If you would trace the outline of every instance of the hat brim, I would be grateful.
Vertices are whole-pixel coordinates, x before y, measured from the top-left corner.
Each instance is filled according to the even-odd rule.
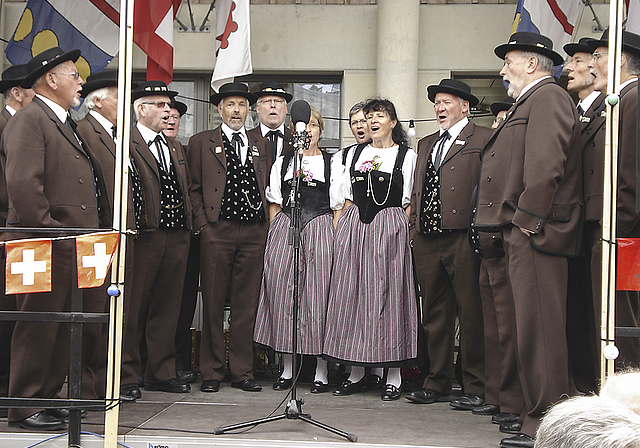
[[[428,98],[431,102],[435,102],[435,97],[437,93],[448,93],[459,97],[465,100],[469,101],[471,107],[475,107],[479,103],[479,99],[470,93],[463,90],[457,89],[453,87],[446,86],[440,85],[427,86]]]
[[[490,107],[491,113],[496,117],[499,112],[508,110],[512,107],[514,103],[511,103],[500,101],[492,103],[491,103]]]
[[[593,50],[591,49],[589,45],[585,44],[575,43],[568,43],[570,44],[566,44],[563,48],[566,53],[571,56],[574,56],[576,52],[577,53],[581,52],[586,53],[592,53]]]
[[[598,47],[609,47],[609,40],[591,40],[588,44],[591,49],[591,53],[595,52]],[[622,51],[632,53],[640,56],[640,48],[636,48],[627,44],[623,42],[622,47]]]
[[[240,96],[246,98],[249,102],[250,105],[254,105],[257,100],[257,96],[255,94],[248,92],[225,92],[221,94],[220,93],[214,94],[210,96],[210,102],[217,106],[223,98],[233,96]]]
[[[552,50],[542,47],[530,44],[520,44],[516,43],[512,44],[506,43],[508,44],[503,44],[495,48],[494,52],[499,58],[504,60],[508,52],[516,50],[520,50],[529,51],[541,54],[550,58],[555,66],[560,65],[564,63],[564,58],[558,53]]]
[[[256,100],[263,96],[276,96],[281,97],[286,100],[287,104],[288,103],[292,100],[293,96],[294,95],[284,92],[286,93],[276,92],[260,92],[260,91],[255,93],[256,99]]]
[[[176,109],[181,117],[186,113],[188,108],[186,104],[178,101],[174,101],[171,107]]]
[[[179,92],[175,91],[168,90],[166,91],[143,91],[131,92],[131,100],[132,102],[140,98],[151,96],[167,96],[173,99]]]
[[[36,80],[41,76],[53,68],[67,61],[71,61],[76,62],[80,56],[81,50],[75,49],[64,53],[45,65],[40,66],[26,76],[20,84],[21,87],[26,88],[31,88]]]
[[[90,93],[99,89],[107,87],[118,87],[118,79],[101,79],[103,80],[88,81],[82,86],[81,97],[84,98]]]
[[[22,79],[19,79],[15,80],[6,80],[0,81],[0,92],[4,93],[5,92],[13,87],[16,87],[21,85]]]

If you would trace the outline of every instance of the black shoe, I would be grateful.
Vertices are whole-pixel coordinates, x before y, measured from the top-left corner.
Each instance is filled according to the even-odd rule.
[[[485,402],[483,398],[473,394],[466,393],[459,397],[455,398],[450,401],[450,406],[458,410],[471,410],[475,407],[483,406]]]
[[[393,401],[397,400],[401,398],[401,388],[397,388],[396,386],[389,384],[387,384],[384,390],[381,395],[381,399],[384,401]]]
[[[492,416],[497,414],[501,411],[500,410],[499,406],[485,403],[484,405],[475,407],[472,409],[472,413],[476,415],[492,415]]]
[[[17,427],[25,429],[52,431],[66,428],[64,420],[56,418],[43,411],[41,411],[27,418],[16,421],[12,421],[7,424],[11,427]]]
[[[534,439],[526,434],[521,433],[513,437],[505,438],[501,440],[500,445],[503,448],[534,448]]]
[[[244,391],[251,392],[259,392],[262,390],[262,386],[253,379],[246,379],[239,382],[231,382],[231,386],[235,388],[239,388]]]
[[[522,425],[518,422],[507,422],[505,423],[501,423],[499,427],[499,431],[503,433],[514,434],[518,434],[520,433],[522,429]]]
[[[196,372],[187,370],[179,370],[177,371],[176,372],[176,377],[179,382],[184,384],[193,383],[193,382],[197,381],[198,376]]]
[[[410,394],[405,395],[405,398],[414,403],[423,404],[431,404],[437,402],[445,402],[450,401],[450,396],[434,390],[430,389],[421,389],[421,390],[409,393]]]
[[[141,397],[141,392],[139,388],[137,383],[128,383],[121,386],[120,401],[125,402],[134,402]]]
[[[44,411],[51,416],[58,419],[63,420],[68,420],[70,415],[70,413],[69,409],[48,409]],[[89,411],[83,410],[81,412],[81,418],[83,418],[87,417]]]
[[[217,392],[219,391],[220,381],[216,379],[211,379],[213,380],[204,380],[199,389],[203,392],[208,393]]]
[[[365,390],[367,385],[367,381],[366,376],[359,380],[358,382],[354,383],[348,380],[343,381],[339,386],[333,393],[334,396],[347,396],[357,392]]]
[[[320,393],[324,393],[328,391],[328,384],[323,383],[320,381],[315,381],[312,386],[310,390],[311,393],[319,394]]]
[[[510,413],[498,413],[492,417],[492,423],[496,424],[500,424],[510,422],[518,422],[519,420],[519,416],[518,414]]]
[[[150,391],[160,391],[172,393],[185,393],[190,391],[190,387],[189,384],[183,384],[176,378],[171,378],[171,379],[158,383],[149,383],[145,382],[145,390]]]
[[[282,391],[290,389],[293,383],[293,379],[287,379],[280,377],[273,384],[273,389],[277,391]]]
[[[371,374],[367,376],[367,390],[377,390],[382,389],[383,385],[383,381],[381,377],[376,374]]]

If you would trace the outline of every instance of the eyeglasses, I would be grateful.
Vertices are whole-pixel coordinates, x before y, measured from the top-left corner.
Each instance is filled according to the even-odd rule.
[[[355,120],[350,122],[350,125],[353,127],[355,127],[359,125],[365,126],[367,124],[367,120],[365,119],[361,119],[359,120]]]
[[[609,55],[608,54],[608,52],[594,52],[592,55],[593,60],[597,61],[603,56]]]
[[[80,77],[80,73],[76,71],[77,72],[71,73],[66,73],[56,72],[52,72],[52,74],[68,75],[73,76],[74,80],[78,80]]]
[[[260,100],[259,103],[263,104],[267,103],[268,104],[277,105],[281,105],[285,103],[285,100],[283,99],[269,99],[267,100]]]
[[[175,120],[179,120],[180,119],[180,115],[176,115],[170,114],[168,118],[171,119]]]
[[[164,108],[165,106],[170,107],[172,103],[169,101],[156,101],[152,102],[144,102],[141,104],[154,105],[159,108]]]

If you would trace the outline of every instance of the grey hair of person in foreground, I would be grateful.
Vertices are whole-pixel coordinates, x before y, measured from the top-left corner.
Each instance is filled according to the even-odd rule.
[[[640,448],[640,417],[616,401],[598,396],[581,396],[571,398],[554,405],[543,418],[536,435],[534,448]]]
[[[633,412],[640,415],[640,371],[636,370],[626,370],[614,374],[608,377],[603,386],[600,392],[600,396],[616,400],[628,408]]]

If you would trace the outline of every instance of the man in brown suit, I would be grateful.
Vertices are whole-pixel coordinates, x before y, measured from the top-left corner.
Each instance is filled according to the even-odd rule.
[[[640,217],[636,212],[636,175],[638,96],[638,77],[640,73],[640,36],[634,33],[622,31],[622,50],[620,70],[619,134],[618,143],[618,174],[616,230],[616,236],[620,238],[640,238]],[[640,327],[640,294],[636,291],[618,291],[616,295],[615,318],[616,327]],[[607,88],[608,72],[608,29],[599,40],[589,42],[594,57],[589,65],[595,76],[594,87],[602,92],[613,90]],[[616,370],[627,367],[640,368],[640,338],[623,338],[616,338],[616,345],[621,353],[615,362]],[[596,316],[600,316],[601,304],[600,295],[595,295]]]
[[[146,390],[182,393],[190,391],[189,385],[181,383],[176,377],[174,340],[180,308],[184,278],[189,247],[189,230],[191,226],[191,204],[188,193],[190,180],[183,151],[163,135],[172,101],[177,92],[169,90],[163,81],[147,81],[139,84],[132,92],[131,96],[137,122],[131,133],[130,153],[139,172],[144,199],[144,212],[135,244],[134,263],[134,275],[130,282],[131,302],[125,328],[122,372],[121,379],[121,399],[132,401],[140,397],[141,393],[137,384],[142,370],[140,348],[142,341],[146,342],[147,356],[144,380]]]
[[[261,146],[255,136],[248,138],[244,126],[250,105],[257,99],[242,82],[222,85],[219,92],[211,97],[211,102],[217,104],[222,120],[221,126],[211,131],[200,132],[190,139],[187,150],[192,179],[191,197],[194,205],[194,228],[200,236],[202,287],[204,313],[200,357],[203,382],[200,389],[204,392],[217,392],[225,373],[225,343],[223,329],[224,305],[228,292],[231,300],[231,319],[229,333],[228,352],[232,386],[247,391],[259,391],[263,388],[253,379],[253,333],[263,267],[263,260],[267,231],[268,205],[264,196],[269,173],[270,159],[265,147]]]
[[[421,288],[423,314],[422,319],[426,337],[430,370],[421,390],[409,394],[405,397],[415,403],[433,403],[439,401],[449,401],[454,373],[455,318],[457,314],[460,324],[460,353],[458,358],[461,368],[464,395],[451,401],[454,408],[468,410],[484,404],[484,352],[482,310],[479,287],[479,260],[470,247],[468,241],[468,230],[472,193],[476,185],[482,149],[491,134],[491,130],[477,125],[467,118],[470,107],[477,105],[479,101],[471,92],[470,87],[461,81],[443,78],[438,85],[428,86],[428,97],[433,103],[440,130],[420,140],[411,203],[410,226],[412,230],[413,250],[418,282]]]
[[[82,80],[74,63],[80,55],[80,50],[64,52],[57,46],[39,54],[27,63],[28,75],[20,86],[35,90],[36,97],[9,121],[2,136],[2,145],[6,158],[6,179],[9,198],[8,226],[25,227],[66,227],[97,228],[110,221],[110,208],[106,197],[100,193],[106,189],[100,175],[99,162],[72,129],[74,124],[68,117],[68,109],[79,104]],[[54,398],[60,391],[69,370],[69,325],[61,323],[16,322],[12,340],[11,373],[9,389],[9,397],[31,397]],[[46,293],[30,293],[17,296],[18,309],[22,311],[69,311],[72,288],[72,257],[76,256],[74,240],[53,240],[52,292]],[[36,409],[9,409],[9,425],[30,429],[54,430],[64,427],[64,421],[57,417],[58,413]]]
[[[517,99],[507,117],[494,132],[484,149],[476,208],[472,225],[483,231],[500,229],[505,251],[508,278],[513,296],[519,374],[524,395],[525,408],[520,418],[521,434],[501,440],[502,447],[533,447],[535,432],[544,411],[563,396],[576,394],[569,371],[566,334],[567,257],[577,255],[580,247],[582,212],[580,128],[576,108],[567,92],[555,83],[553,76],[554,65],[563,63],[563,57],[552,50],[553,44],[549,38],[535,33],[519,32],[510,36],[509,43],[496,47],[495,54],[505,61],[500,73],[508,86],[508,95]]]
[[[0,82],[0,91],[4,96],[5,106],[0,113],[0,137],[7,123],[16,112],[31,101],[34,95],[33,89],[20,88],[20,84],[27,74],[26,64],[7,67],[3,72]],[[14,327],[14,321],[0,321],[0,396],[6,397],[8,393],[10,358],[11,335]],[[0,226],[6,226],[6,221],[8,206],[8,200],[4,172],[0,169]],[[16,311],[15,296],[5,296],[3,287],[0,292],[0,310],[7,311]],[[5,250],[3,245],[0,249],[0,262],[3,267],[5,263]],[[0,286],[5,284],[4,269],[0,274]],[[7,409],[0,409],[0,417],[7,418]],[[0,157],[3,155],[0,150]],[[4,159],[1,164],[4,166]]]

